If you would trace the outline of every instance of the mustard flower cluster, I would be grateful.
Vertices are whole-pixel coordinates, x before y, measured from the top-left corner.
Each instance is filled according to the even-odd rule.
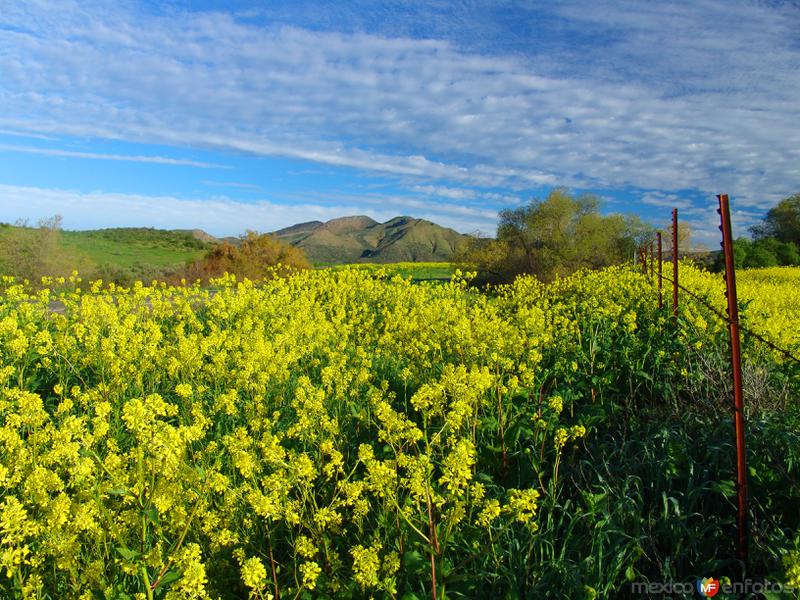
[[[800,586],[800,551],[793,551],[784,556],[783,560],[786,571],[787,584],[788,583],[796,588]]]
[[[302,595],[398,597],[463,577],[477,557],[491,556],[505,535],[535,536],[540,509],[588,431],[580,417],[581,407],[600,403],[620,385],[615,356],[644,355],[668,318],[656,312],[652,285],[627,269],[615,268],[543,284],[527,276],[488,295],[472,289],[461,275],[446,284],[421,284],[363,269],[309,271],[256,283],[227,276],[213,282],[213,288],[136,284],[127,289],[95,282],[82,291],[78,276],[35,294],[9,277],[0,279],[0,593],[3,597],[181,599],[298,597]],[[749,304],[747,319],[787,345],[799,342],[797,322],[780,321],[778,308],[798,301],[796,285],[788,300],[760,299]],[[615,341],[612,352],[602,352],[594,341],[602,333]],[[686,268],[686,281],[705,281]],[[64,312],[50,310],[54,299],[64,305]]]

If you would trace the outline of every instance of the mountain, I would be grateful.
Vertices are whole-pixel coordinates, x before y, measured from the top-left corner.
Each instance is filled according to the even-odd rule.
[[[190,235],[191,237],[200,241],[207,244],[218,243],[220,240],[214,236],[208,233],[201,229],[176,229],[171,231],[177,233]]]
[[[280,238],[284,241],[290,243],[294,243],[301,240],[318,227],[324,224],[322,221],[311,221],[298,224],[282,229],[278,232],[273,233],[274,236],[280,233]]]
[[[338,218],[326,222],[312,221],[295,225],[272,233],[276,237],[303,249],[311,263],[324,263],[375,262],[379,263],[402,262],[449,262],[454,254],[467,240],[468,236],[428,221],[407,216],[396,217],[384,223],[380,223],[364,215]]]

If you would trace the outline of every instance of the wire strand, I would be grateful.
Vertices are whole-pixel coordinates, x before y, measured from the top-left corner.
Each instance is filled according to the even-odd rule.
[[[763,343],[775,351],[781,354],[787,358],[799,364],[800,364],[800,359],[787,350],[778,346],[773,342],[756,333],[740,323],[738,323],[739,328],[746,334]],[[729,325],[734,323],[729,316],[710,304],[710,302],[678,283],[678,289],[683,291],[691,297],[699,302],[723,321]],[[674,279],[662,274],[662,279],[675,284]]]

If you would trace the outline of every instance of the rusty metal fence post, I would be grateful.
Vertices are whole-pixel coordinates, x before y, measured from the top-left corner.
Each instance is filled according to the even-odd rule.
[[[672,227],[672,244],[673,280],[673,317],[677,322],[678,308],[678,224],[678,212],[677,208],[673,208],[672,214],[673,218]]]
[[[662,289],[663,285],[662,262],[662,236],[661,232],[657,232],[657,250],[658,270],[657,274],[658,278],[659,308],[659,309],[663,309],[663,293]]]
[[[722,245],[725,262],[725,274],[727,305],[731,352],[731,364],[733,375],[734,413],[736,440],[738,513],[737,517],[738,535],[738,557],[747,573],[748,551],[748,509],[745,434],[745,421],[743,409],[742,377],[738,309],[733,248],[733,239],[728,194],[717,195],[719,202],[719,210],[723,240]]]

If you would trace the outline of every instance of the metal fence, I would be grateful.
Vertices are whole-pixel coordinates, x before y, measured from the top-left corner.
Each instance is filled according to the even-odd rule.
[[[655,240],[639,247],[636,256],[643,273],[657,284],[659,308],[664,307],[664,283],[672,283],[672,316],[676,324],[678,317],[679,293],[699,303],[726,324],[729,332],[730,348],[730,374],[733,393],[732,402],[736,441],[737,523],[738,534],[737,545],[737,557],[741,562],[743,569],[747,571],[749,538],[747,472],[744,402],[742,383],[741,350],[741,332],[764,344],[787,359],[799,363],[800,359],[787,350],[778,346],[758,333],[742,325],[739,321],[738,304],[729,199],[727,193],[716,196],[719,203],[720,227],[722,238],[721,244],[725,267],[723,276],[726,286],[727,309],[725,313],[717,309],[705,298],[680,284],[678,271],[679,253],[678,222],[678,209],[672,209],[672,278],[664,273],[664,253],[662,235],[659,231]]]

